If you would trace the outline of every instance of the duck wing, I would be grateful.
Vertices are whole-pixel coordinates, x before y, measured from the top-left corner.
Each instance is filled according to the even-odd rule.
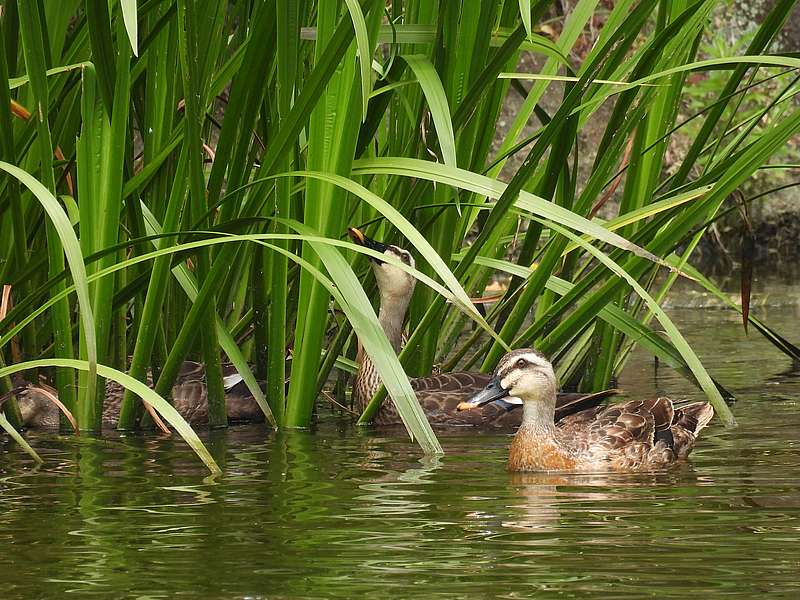
[[[203,364],[193,361],[187,360],[182,363],[171,393],[172,404],[186,421],[193,424],[207,423],[208,419],[207,392],[205,384],[205,369]],[[116,426],[125,392],[125,388],[115,381],[106,379],[105,400],[103,408],[103,422],[107,425]],[[152,370],[148,369],[145,383],[152,388],[153,384]]]
[[[171,393],[172,404],[182,417],[190,424],[201,425],[208,423],[208,399],[204,364],[186,359],[182,364]],[[246,421],[261,422],[264,418],[263,414],[233,365],[223,362],[222,367],[226,393],[226,409],[230,421]],[[106,399],[103,411],[103,421],[110,425],[116,425],[125,389],[113,380],[106,380]],[[146,382],[149,387],[153,387],[152,372],[148,369]]]
[[[638,400],[587,410],[568,417],[560,425],[560,436],[579,453],[600,456],[611,462],[615,470],[631,470],[662,467],[688,455],[699,431],[707,424],[714,412],[709,403],[699,402],[676,409],[670,398],[660,397],[655,399]]]
[[[563,392],[557,394],[555,413],[555,421],[559,422],[569,416],[584,412],[590,409],[601,407],[604,400],[620,393],[620,390],[614,388],[592,393],[571,393]]]
[[[463,396],[473,395],[488,385],[491,379],[490,375],[478,372],[453,372],[449,373],[442,373],[425,377],[410,379],[412,389],[419,395],[434,392],[446,392]]]
[[[558,435],[563,444],[570,448],[572,454],[589,463],[606,464],[614,471],[633,471],[639,469],[648,462],[648,457],[653,447],[656,429],[669,424],[672,418],[671,402],[632,400],[620,404],[590,409],[566,418],[559,426]]]
[[[654,400],[633,400],[623,403],[610,406],[599,412],[592,428],[597,438],[610,450],[617,450],[633,443],[653,444],[656,433],[668,429],[673,417],[673,409],[671,401],[665,398],[659,398]]]
[[[192,361],[184,361],[171,393],[175,408],[189,423],[204,424],[208,422],[208,394],[204,364]],[[230,422],[264,422],[264,415],[243,379],[233,364],[225,362],[221,364],[225,392],[226,413]],[[259,382],[263,389],[263,382]]]
[[[491,375],[474,372],[451,372],[412,379],[410,383],[430,423],[438,425],[465,426],[489,426],[509,412],[499,404],[491,403],[479,409],[462,412],[455,410],[459,403],[467,400],[488,385]],[[519,415],[515,414],[516,421],[519,422]]]

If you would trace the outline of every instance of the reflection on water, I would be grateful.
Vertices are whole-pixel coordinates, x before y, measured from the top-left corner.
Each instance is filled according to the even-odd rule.
[[[33,433],[29,439],[47,462],[36,469],[20,450],[6,445],[0,464],[0,575],[4,597],[126,596],[147,598],[350,597],[378,589],[388,596],[459,597],[467,594],[496,597],[685,596],[687,588],[701,597],[713,592],[749,597],[761,592],[777,592],[783,597],[800,597],[800,435],[800,378],[785,359],[753,332],[746,339],[736,316],[722,311],[676,311],[672,313],[715,376],[737,395],[738,429],[708,428],[690,463],[667,473],[627,475],[509,475],[504,471],[509,436],[459,431],[441,435],[446,457],[423,460],[401,432],[366,432],[330,421],[313,432],[273,432],[261,427],[242,427],[207,435],[208,447],[226,474],[210,479],[191,451],[178,440],[158,436],[86,438]],[[666,394],[679,399],[699,398],[697,391],[666,368],[657,369],[647,356],[637,353],[620,383],[630,395]],[[792,341],[800,340],[797,307],[784,306],[764,316]]]

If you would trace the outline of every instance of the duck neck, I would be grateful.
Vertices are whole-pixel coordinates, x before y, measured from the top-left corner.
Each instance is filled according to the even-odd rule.
[[[410,298],[399,298],[381,294],[381,300],[378,318],[379,322],[395,352],[399,353],[402,343],[402,335],[403,325]]]
[[[381,299],[378,320],[392,347],[396,353],[400,352],[402,344],[402,334],[404,320],[410,297],[401,298],[381,293]],[[356,408],[359,412],[363,411],[367,404],[377,391],[382,383],[372,360],[359,343],[359,348],[357,360],[359,367],[354,383],[354,389]]]
[[[555,390],[550,389],[545,396],[524,399],[522,423],[510,447],[508,467],[509,471],[551,471],[574,470],[576,466],[576,461],[558,439],[554,423],[555,399]]]
[[[525,428],[527,432],[537,437],[553,439],[555,433],[555,426],[554,422],[556,395],[553,390],[548,389],[536,398],[528,398],[524,400],[521,428]]]

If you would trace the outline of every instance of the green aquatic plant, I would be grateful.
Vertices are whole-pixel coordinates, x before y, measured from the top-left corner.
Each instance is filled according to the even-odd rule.
[[[352,365],[354,332],[372,357],[411,435],[431,454],[442,451],[405,376],[428,374],[436,364],[490,370],[509,348],[532,345],[552,356],[562,382],[581,391],[608,387],[623,367],[633,345],[638,343],[700,385],[725,423],[734,421],[720,388],[658,305],[679,276],[692,277],[687,261],[704,231],[727,206],[729,196],[800,131],[795,78],[780,87],[758,87],[761,66],[798,70],[800,59],[768,53],[794,1],[780,0],[755,31],[743,55],[702,61],[696,54],[717,1],[616,2],[607,10],[596,0],[581,0],[564,16],[548,1],[493,0],[444,2],[361,0],[261,0],[208,3],[195,0],[71,0],[55,3],[18,0],[3,3],[0,52],[0,103],[15,109],[0,116],[0,282],[11,287],[14,305],[0,322],[0,394],[12,388],[8,375],[23,364],[29,379],[52,372],[59,396],[84,430],[100,430],[105,377],[113,376],[127,388],[118,423],[123,430],[142,426],[141,385],[149,369],[156,379],[146,399],[215,468],[196,436],[162,404],[187,357],[205,362],[211,427],[225,426],[222,355],[233,363],[271,423],[280,427],[307,427],[331,370]],[[349,225],[365,226],[369,235],[414,250],[420,282],[410,309],[408,343],[397,359],[375,316],[364,248],[341,240]],[[692,117],[695,138],[672,174],[664,170],[666,148],[688,121],[680,121],[689,73],[712,72],[720,87]],[[473,303],[499,270],[511,278],[485,316]],[[737,103],[755,94],[770,100],[740,123],[731,117]],[[10,432],[19,415],[9,399],[1,425]],[[759,321],[758,329],[788,352],[794,347]],[[594,148],[580,136],[600,122],[602,135]],[[534,61],[537,73],[519,71]],[[361,420],[378,406],[378,394]]]

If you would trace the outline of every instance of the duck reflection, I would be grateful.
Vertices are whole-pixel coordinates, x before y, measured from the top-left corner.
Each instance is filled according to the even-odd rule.
[[[577,506],[595,515],[627,501],[636,501],[639,489],[673,485],[679,480],[684,483],[693,476],[693,470],[687,464],[679,467],[659,472],[629,474],[609,473],[576,474],[540,473],[509,473],[509,482],[514,496],[520,501],[514,504],[512,518],[505,519],[501,524],[505,529],[520,532],[551,532],[560,528],[568,513],[574,513]]]
[[[427,497],[425,488],[434,482],[433,474],[442,467],[441,457],[435,456],[422,457],[417,461],[395,461],[386,459],[384,450],[373,449],[371,453],[371,468],[373,476],[358,485],[362,493],[356,498],[357,502],[354,510],[366,515],[398,516],[406,518],[410,515],[425,513],[431,509],[431,499]]]

